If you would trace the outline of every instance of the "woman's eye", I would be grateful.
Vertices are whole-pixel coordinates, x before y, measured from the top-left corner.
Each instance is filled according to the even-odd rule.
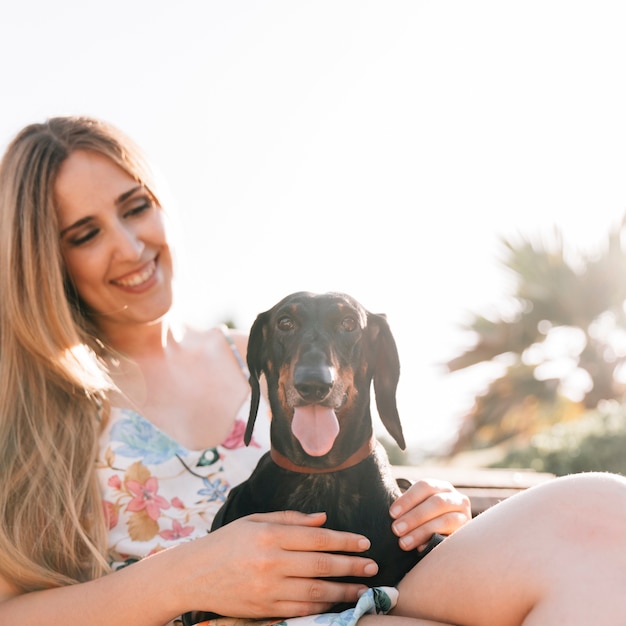
[[[87,243],[93,239],[99,233],[99,229],[91,229],[83,233],[78,234],[69,239],[69,243],[73,246],[77,247]]]
[[[140,204],[130,207],[124,214],[125,217],[133,217],[139,215],[153,207],[153,203],[149,200],[143,200]]]

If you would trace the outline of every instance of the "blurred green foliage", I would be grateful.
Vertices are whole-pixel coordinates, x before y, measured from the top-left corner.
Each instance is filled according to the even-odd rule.
[[[511,446],[509,451],[502,460],[491,465],[491,467],[508,468],[529,468],[542,472],[548,472],[561,475],[577,472],[594,471],[609,471],[626,475],[626,410],[621,403],[605,403],[602,409],[590,411],[575,422],[555,425],[532,437],[529,443],[519,447]]]

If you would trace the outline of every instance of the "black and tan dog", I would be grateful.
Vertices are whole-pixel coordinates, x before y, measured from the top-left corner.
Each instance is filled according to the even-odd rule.
[[[250,478],[233,489],[213,522],[212,530],[247,514],[280,510],[297,510],[307,513],[324,511],[327,515],[326,527],[361,533],[371,540],[371,549],[363,555],[373,558],[379,565],[379,573],[371,578],[349,578],[371,586],[392,586],[442,538],[436,534],[423,552],[401,550],[391,529],[390,504],[401,494],[384,450],[374,437],[370,409],[370,389],[373,382],[378,413],[385,427],[403,450],[405,443],[396,403],[396,392],[400,369],[397,348],[385,317],[371,313],[347,294],[335,293],[317,294],[298,292],[287,297],[256,318],[250,333],[247,357],[253,395],[244,443],[250,442],[260,399],[260,376],[265,374],[271,410],[271,451],[262,457]]]
[[[425,554],[400,550],[397,537],[392,533],[389,506],[400,494],[384,450],[374,437],[370,409],[370,388],[373,383],[378,412],[384,426],[403,450],[405,443],[396,403],[396,391],[400,370],[397,347],[385,317],[369,312],[350,296],[339,293],[316,294],[300,292],[288,296],[256,319],[250,333],[247,357],[253,396],[245,438],[246,445],[250,442],[260,398],[260,375],[265,374],[271,410],[271,451],[262,458],[250,478],[233,489],[213,522],[214,529],[246,514],[290,509],[305,512],[326,511],[328,528],[363,533],[373,544],[367,554],[379,564],[379,572],[375,577],[361,580],[370,586],[393,585]]]

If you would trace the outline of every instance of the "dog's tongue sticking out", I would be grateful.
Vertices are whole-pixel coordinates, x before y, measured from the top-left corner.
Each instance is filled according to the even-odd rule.
[[[339,432],[339,424],[334,411],[330,408],[318,405],[295,407],[291,428],[293,434],[300,443],[305,452],[309,455],[318,457],[326,454],[330,451]]]

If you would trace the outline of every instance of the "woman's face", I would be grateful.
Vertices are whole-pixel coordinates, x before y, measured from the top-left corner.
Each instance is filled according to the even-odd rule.
[[[172,302],[172,259],[165,230],[162,211],[148,191],[109,158],[95,151],[76,150],[62,164],[55,183],[55,195],[59,219],[61,248],[69,275],[82,300],[90,309],[98,326],[105,330],[113,324],[143,324],[158,320],[169,310]]]

